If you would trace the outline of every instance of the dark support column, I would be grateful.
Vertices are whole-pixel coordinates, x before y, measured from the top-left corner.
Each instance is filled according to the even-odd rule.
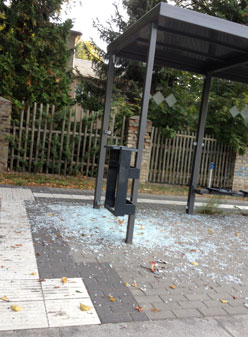
[[[141,113],[139,125],[139,129],[138,142],[137,147],[138,151],[136,155],[135,166],[137,169],[141,169],[142,155],[144,144],[144,139],[146,128],[147,115],[148,111],[152,76],[156,46],[157,34],[157,26],[154,24],[152,24],[151,28],[149,49],[148,54],[146,70],[146,75],[143,92]],[[132,243],[135,218],[135,215],[130,215],[128,219],[128,223],[126,237],[126,243]],[[131,199],[132,203],[136,205],[137,203],[139,180],[135,179],[132,186]]]
[[[96,184],[95,191],[93,207],[96,208],[100,208],[101,202],[102,180],[103,182],[104,169],[106,153],[106,149],[105,147],[107,143],[108,131],[109,121],[111,108],[112,92],[113,88],[114,72],[114,68],[113,55],[110,55],[109,58],[108,75],[107,80],[107,84],[105,102],[105,106],[102,124],[102,131],[100,144],[100,153],[98,165]]]
[[[210,90],[211,82],[211,75],[207,75],[205,79],[204,84],[201,104],[198,123],[198,127],[196,141],[194,156],[193,163],[191,178],[189,190],[187,207],[186,212],[189,214],[193,214],[194,209],[195,195],[194,190],[197,186],[200,167],[202,150],[204,133],[205,129],[206,120],[208,107],[208,102]]]

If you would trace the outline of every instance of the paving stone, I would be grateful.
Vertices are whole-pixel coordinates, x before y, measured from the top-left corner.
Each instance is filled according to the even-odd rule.
[[[143,295],[145,296],[136,296],[136,301],[137,299],[138,303],[162,303],[162,299],[158,296],[154,295],[156,296],[149,296]]]
[[[203,316],[210,317],[226,315],[226,311],[221,308],[222,307],[217,307],[207,308],[201,307],[203,308],[199,308],[199,310],[202,314]]]
[[[175,315],[177,318],[181,318],[198,317],[202,317],[202,315],[198,310],[194,309],[174,309],[176,310],[172,310],[172,311]]]
[[[129,312],[135,312],[136,302],[135,302],[131,304],[122,303],[124,304],[122,304],[114,303],[110,305],[110,307],[113,313],[120,313],[124,312],[122,313]]]
[[[102,323],[113,323],[128,322],[132,322],[133,320],[133,318],[127,313],[112,313],[111,315],[104,313],[98,313],[99,317]]]
[[[185,297],[190,301],[205,301],[210,300],[210,297],[206,294],[185,294]]]
[[[188,300],[185,296],[187,295],[177,295],[169,294],[163,295],[165,294],[161,295],[160,294],[160,298],[165,302],[169,302],[173,301],[171,302],[178,301],[188,301]]]
[[[211,299],[216,300],[226,299],[227,300],[233,297],[229,294],[225,292],[223,293],[218,293],[212,294],[208,294]]]
[[[223,307],[223,308],[227,313],[231,315],[235,315],[248,314],[248,309],[243,306],[242,307],[238,307],[226,306],[227,307]]]
[[[181,309],[182,307],[176,302],[169,302],[167,303],[153,303],[153,306],[157,309],[162,310],[160,311],[168,310],[177,309]]]
[[[146,313],[149,319],[152,320],[158,320],[169,319],[176,318],[175,314],[171,311],[167,310],[162,310],[158,312],[154,312],[151,310],[152,311],[147,311]]]
[[[199,301],[183,301],[179,302],[180,306],[185,309],[190,308],[197,308],[195,309],[199,308],[206,307],[206,306],[203,302]]]
[[[141,311],[143,312],[134,312],[130,313],[130,315],[134,321],[144,321],[149,320],[149,319],[145,312]]]
[[[218,300],[206,300],[208,301],[204,301],[204,304],[209,308],[222,307],[225,305]]]

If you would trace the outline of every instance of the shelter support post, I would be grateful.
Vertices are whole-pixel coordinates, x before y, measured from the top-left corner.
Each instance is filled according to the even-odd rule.
[[[187,206],[186,211],[189,214],[193,214],[194,209],[195,195],[194,191],[197,186],[200,167],[202,150],[203,144],[203,140],[207,115],[208,105],[209,96],[211,84],[211,75],[207,74],[204,83],[201,104],[198,123],[198,127],[194,154],[191,178],[189,189]]]
[[[139,130],[137,146],[138,151],[136,155],[135,162],[135,168],[140,169],[142,161],[142,154],[144,146],[144,139],[146,128],[147,117],[149,104],[151,84],[152,82],[152,77],[154,62],[156,46],[157,36],[157,26],[153,23],[151,26],[148,55],[147,57],[146,74],[143,91],[141,112],[139,124]],[[135,215],[129,215],[128,222],[126,237],[126,243],[131,244],[133,239],[133,234],[135,218]],[[135,206],[137,203],[139,182],[139,179],[135,179],[133,182],[131,194],[131,201]]]
[[[104,173],[104,169],[106,154],[106,149],[105,147],[107,143],[109,121],[110,117],[111,105],[113,86],[114,76],[114,56],[110,54],[109,60],[107,80],[107,84],[105,102],[105,106],[103,118],[102,123],[100,146],[100,153],[97,172],[96,185],[95,190],[93,208],[100,208],[101,204],[101,199],[102,185]]]

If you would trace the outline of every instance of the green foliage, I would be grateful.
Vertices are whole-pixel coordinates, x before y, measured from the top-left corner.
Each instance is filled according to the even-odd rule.
[[[67,49],[66,42],[69,35],[72,24],[71,19],[63,23],[59,23],[58,13],[64,1],[65,0],[12,0],[8,6],[3,0],[0,3],[0,74],[1,80],[0,91],[0,95],[12,101],[16,106],[21,107],[22,100],[29,104],[35,101],[54,104],[58,107],[72,103],[69,94],[69,87],[72,80],[72,76],[70,72],[66,71],[67,60],[73,51]]]
[[[205,205],[201,207],[199,211],[201,214],[210,215],[219,215],[223,213],[223,211],[218,207],[220,207],[221,199],[220,199],[216,197],[212,197]]]
[[[187,129],[196,131],[203,84],[203,77],[194,74],[156,66],[154,70],[151,92],[152,96],[159,90],[165,97],[173,93],[178,102],[172,107],[163,102],[158,106],[151,98],[148,118],[152,120],[154,126],[160,127],[167,137],[171,137],[178,131]],[[248,144],[247,127],[241,115],[233,118],[228,110],[235,104],[242,110],[248,103],[248,90],[246,85],[223,80],[213,79],[211,90],[206,128],[206,133],[212,134],[219,140],[231,146],[242,154]],[[140,100],[145,74],[145,65],[137,62],[120,59],[117,65],[116,70],[113,104],[118,114],[128,116],[140,113]],[[98,31],[101,39],[109,44],[148,11],[160,2],[160,0],[122,0],[123,4],[127,11],[128,21],[124,20],[115,4],[115,15],[103,26],[97,19],[93,24]],[[248,21],[248,0],[176,0],[177,5],[185,7],[247,25]],[[101,61],[96,58],[92,58],[96,70],[103,83],[95,87],[92,95],[89,86],[85,92],[90,93],[92,107],[94,99],[104,101],[104,85],[106,78],[106,61],[106,54],[99,50]]]

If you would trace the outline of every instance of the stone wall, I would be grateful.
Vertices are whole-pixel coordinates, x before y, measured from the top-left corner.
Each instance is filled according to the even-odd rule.
[[[237,153],[234,170],[233,187],[232,185],[233,190],[237,191],[241,189],[242,190],[248,190],[248,146],[244,155],[238,155]]]
[[[8,152],[9,142],[6,136],[9,135],[10,131],[11,116],[12,106],[11,102],[1,97],[0,98],[0,171],[6,171],[7,169],[8,157]]]
[[[147,181],[148,180],[149,168],[149,162],[151,151],[151,138],[152,122],[148,120],[144,142],[144,148],[142,158],[142,162],[140,176],[140,182],[143,183]],[[128,147],[137,148],[137,143],[139,127],[139,116],[134,116],[130,118],[129,118],[127,134],[127,145]],[[132,158],[132,163],[130,164],[134,165],[134,155]]]

